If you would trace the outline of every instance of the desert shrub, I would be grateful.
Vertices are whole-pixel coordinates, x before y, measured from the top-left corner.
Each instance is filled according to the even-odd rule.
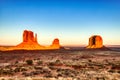
[[[3,72],[3,69],[1,67],[0,72],[0,76]]]
[[[87,59],[88,58],[92,58],[88,55],[82,55],[81,58]]]
[[[32,65],[33,63],[33,61],[31,60],[26,60],[26,62],[28,65]]]
[[[24,77],[33,76],[33,73],[31,73],[23,72],[22,75],[26,76]]]
[[[86,67],[83,65],[72,65],[72,68],[75,69],[80,69]]]
[[[53,77],[51,73],[47,73],[43,76],[47,78]]]
[[[43,61],[38,61],[37,64],[39,65],[43,64]]]
[[[38,70],[42,70],[43,68],[40,66],[35,66],[34,69]]]
[[[9,79],[7,80],[15,80],[11,78]]]
[[[33,75],[37,75],[41,73],[38,71],[32,71],[31,74]]]
[[[57,71],[58,72],[62,71],[62,69],[60,68],[58,68]]]
[[[93,61],[89,59],[88,62],[92,62]]]
[[[51,62],[47,65],[51,66],[54,66],[54,62]]]
[[[0,75],[13,75],[14,74],[13,70],[9,69],[10,70],[5,70],[1,69],[0,71]]]
[[[47,69],[43,69],[43,73],[50,73],[51,71]]]
[[[15,64],[18,64],[20,62],[16,61]]]
[[[27,71],[27,69],[23,67],[16,67],[14,70],[14,72],[18,72]]]
[[[21,68],[20,67],[16,67],[14,71],[15,72],[20,72],[21,70]]]
[[[22,67],[21,70],[22,71],[27,71],[27,69]]]
[[[59,69],[61,68],[57,69],[58,75],[57,74],[58,77],[62,76],[67,77],[74,77],[75,76],[75,72],[73,70],[67,69]]]
[[[62,74],[58,73],[57,76],[58,77],[62,77]]]
[[[107,80],[103,77],[96,77],[96,80]]]
[[[114,70],[110,69],[112,70],[110,70],[107,72],[113,73],[116,71]]]
[[[120,69],[120,65],[112,65],[112,68],[110,69],[114,69],[119,70]]]
[[[60,60],[56,60],[55,62],[51,62],[47,65],[52,66],[61,66],[62,64]]]
[[[55,62],[56,63],[61,63],[60,60],[57,59]]]
[[[60,60],[56,60],[54,63],[55,66],[62,66],[63,64],[63,62],[62,64]]]
[[[120,70],[118,71],[116,72],[120,74]]]
[[[49,67],[51,70],[55,70],[58,69],[53,66],[49,66]]]

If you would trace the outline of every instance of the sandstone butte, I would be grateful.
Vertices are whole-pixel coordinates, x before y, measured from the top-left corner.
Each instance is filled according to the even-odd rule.
[[[94,35],[90,37],[89,40],[88,46],[85,48],[102,48],[103,46],[103,40],[101,36],[99,35]]]
[[[60,49],[59,39],[57,39],[57,38],[53,40],[52,44],[49,46],[43,46],[38,43],[37,39],[37,35],[36,33],[34,37],[34,33],[32,31],[24,30],[23,35],[23,41],[19,44],[13,47],[9,47],[9,48],[3,50],[45,50],[56,49]]]

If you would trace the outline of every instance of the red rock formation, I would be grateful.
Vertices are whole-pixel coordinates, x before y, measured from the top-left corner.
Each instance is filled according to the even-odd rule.
[[[98,35],[93,35],[95,36],[91,36],[89,39],[89,46],[88,44],[87,48],[102,48],[103,46],[103,42],[102,37]]]
[[[44,47],[38,44],[37,39],[37,35],[36,33],[34,37],[34,33],[32,31],[24,30],[23,35],[23,42],[17,45],[15,48],[18,49],[33,50],[36,49],[43,49]]]
[[[53,40],[51,47],[57,49],[55,48],[60,48],[59,39],[57,38]]]
[[[16,46],[12,47],[11,47],[5,50],[23,50],[21,49],[26,50],[44,50],[55,49],[59,49],[60,48],[59,39],[54,39],[53,43],[51,44],[53,45],[47,46],[40,46],[42,45],[38,44],[37,39],[37,35],[36,33],[34,37],[34,33],[32,31],[24,30],[23,35],[23,42],[22,42]]]
[[[54,39],[54,40],[52,44],[53,45],[59,45],[59,39],[58,38]]]
[[[23,34],[23,42],[37,42],[37,33],[34,38],[34,33],[31,31],[29,31],[25,30]]]
[[[35,36],[34,41],[37,42],[37,34],[35,34]]]

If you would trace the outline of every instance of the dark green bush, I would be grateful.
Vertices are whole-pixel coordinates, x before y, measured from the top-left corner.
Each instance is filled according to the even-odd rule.
[[[31,60],[26,60],[26,62],[28,65],[32,65],[33,63],[33,61]]]
[[[43,61],[38,61],[37,64],[39,65],[43,64]]]

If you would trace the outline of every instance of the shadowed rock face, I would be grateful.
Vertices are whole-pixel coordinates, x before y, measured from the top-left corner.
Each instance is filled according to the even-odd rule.
[[[102,37],[98,35],[93,35],[95,36],[91,36],[89,39],[89,46],[88,44],[87,48],[102,48],[103,46],[103,42]]]

